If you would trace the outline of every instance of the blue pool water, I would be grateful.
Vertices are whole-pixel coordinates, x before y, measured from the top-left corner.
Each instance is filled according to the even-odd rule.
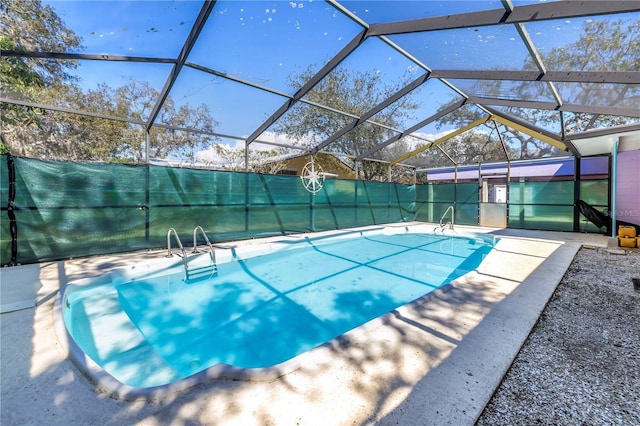
[[[65,292],[64,320],[70,335],[89,357],[122,383],[137,387],[157,386],[178,380],[220,363],[246,368],[268,367],[283,362],[430,292],[476,268],[492,247],[491,243],[481,239],[410,233],[388,235],[372,233],[346,239],[308,239],[272,253],[251,257],[234,256],[230,261],[219,264],[216,277],[185,283],[182,263],[140,276],[121,276],[97,285],[74,286]]]

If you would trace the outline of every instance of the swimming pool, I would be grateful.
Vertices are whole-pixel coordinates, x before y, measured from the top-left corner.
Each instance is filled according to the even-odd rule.
[[[407,228],[385,228],[374,230],[341,233],[330,237],[287,238],[277,242],[240,249],[216,249],[218,272],[214,277],[186,282],[182,261],[160,261],[153,265],[138,265],[114,271],[102,277],[70,283],[61,291],[61,310],[67,332],[75,345],[98,366],[120,383],[137,388],[158,387],[206,372],[224,366],[231,366],[235,369],[268,369],[282,364],[369,321],[423,296],[476,268],[494,245],[493,237],[482,236],[457,237],[414,232]]]

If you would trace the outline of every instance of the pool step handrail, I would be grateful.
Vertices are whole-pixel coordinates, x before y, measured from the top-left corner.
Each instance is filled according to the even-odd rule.
[[[199,230],[204,239],[209,250],[210,262],[209,266],[212,270],[213,273],[217,272],[217,264],[215,256],[215,252],[211,243],[206,233],[202,227],[198,225],[194,228],[193,233],[193,253],[199,253],[197,246],[197,234]]]
[[[186,281],[192,281],[198,278],[207,278],[213,275],[217,274],[217,265],[215,261],[215,254],[212,246],[202,227],[198,226],[194,229],[194,253],[198,253],[196,242],[197,230],[201,231],[209,248],[210,262],[208,265],[189,268],[188,257],[186,252],[177,232],[174,228],[170,228],[167,234],[167,257],[172,257],[173,255],[171,244],[171,235],[173,235],[182,254]]]
[[[441,216],[439,224],[440,228],[440,229],[444,229],[447,225],[449,225],[449,229],[453,229],[454,225],[454,206],[450,205],[445,211],[443,215]],[[451,212],[451,221],[447,223],[443,223],[445,218],[449,212],[450,210]]]
[[[176,230],[173,228],[169,228],[167,235],[167,253],[166,257],[171,257],[173,256],[171,244],[171,235],[173,234],[180,249],[182,253],[183,263],[184,263],[185,273],[188,269],[187,257],[186,252]]]

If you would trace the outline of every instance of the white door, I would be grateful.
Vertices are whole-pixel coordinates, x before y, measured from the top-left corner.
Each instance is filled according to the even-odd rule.
[[[503,228],[507,228],[507,207],[508,189],[506,181],[506,176],[493,176],[489,177],[482,177],[480,181],[480,198],[479,221],[481,226]]]

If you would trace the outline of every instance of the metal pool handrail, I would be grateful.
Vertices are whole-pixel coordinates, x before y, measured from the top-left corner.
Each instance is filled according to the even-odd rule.
[[[171,235],[173,234],[182,253],[185,273],[185,279],[187,282],[191,281],[197,277],[211,276],[217,274],[217,265],[215,259],[215,254],[212,246],[207,236],[202,227],[198,226],[194,229],[194,253],[198,253],[197,246],[197,230],[201,231],[210,250],[210,257],[211,263],[207,266],[202,267],[202,266],[193,268],[190,272],[188,265],[188,260],[186,252],[177,232],[174,228],[170,228],[167,234],[167,257],[172,257],[171,240]]]
[[[202,227],[198,225],[194,228],[193,235],[193,253],[198,253],[197,246],[197,231],[199,230],[205,241],[209,249],[210,255],[211,260],[214,267],[216,267],[215,253],[211,243],[207,236],[207,235]]]
[[[453,230],[454,222],[454,206],[450,205],[445,211],[443,215],[441,216],[439,224],[441,228],[443,228],[447,225],[443,223],[443,221],[448,212],[451,211],[451,220],[448,224],[451,230],[452,228]]]
[[[170,228],[167,234],[167,248],[168,252],[166,257],[172,257],[171,240],[170,238],[172,233],[174,235],[178,245],[182,253],[185,272],[187,271],[187,257],[186,252],[177,233],[177,232],[174,228]]]

